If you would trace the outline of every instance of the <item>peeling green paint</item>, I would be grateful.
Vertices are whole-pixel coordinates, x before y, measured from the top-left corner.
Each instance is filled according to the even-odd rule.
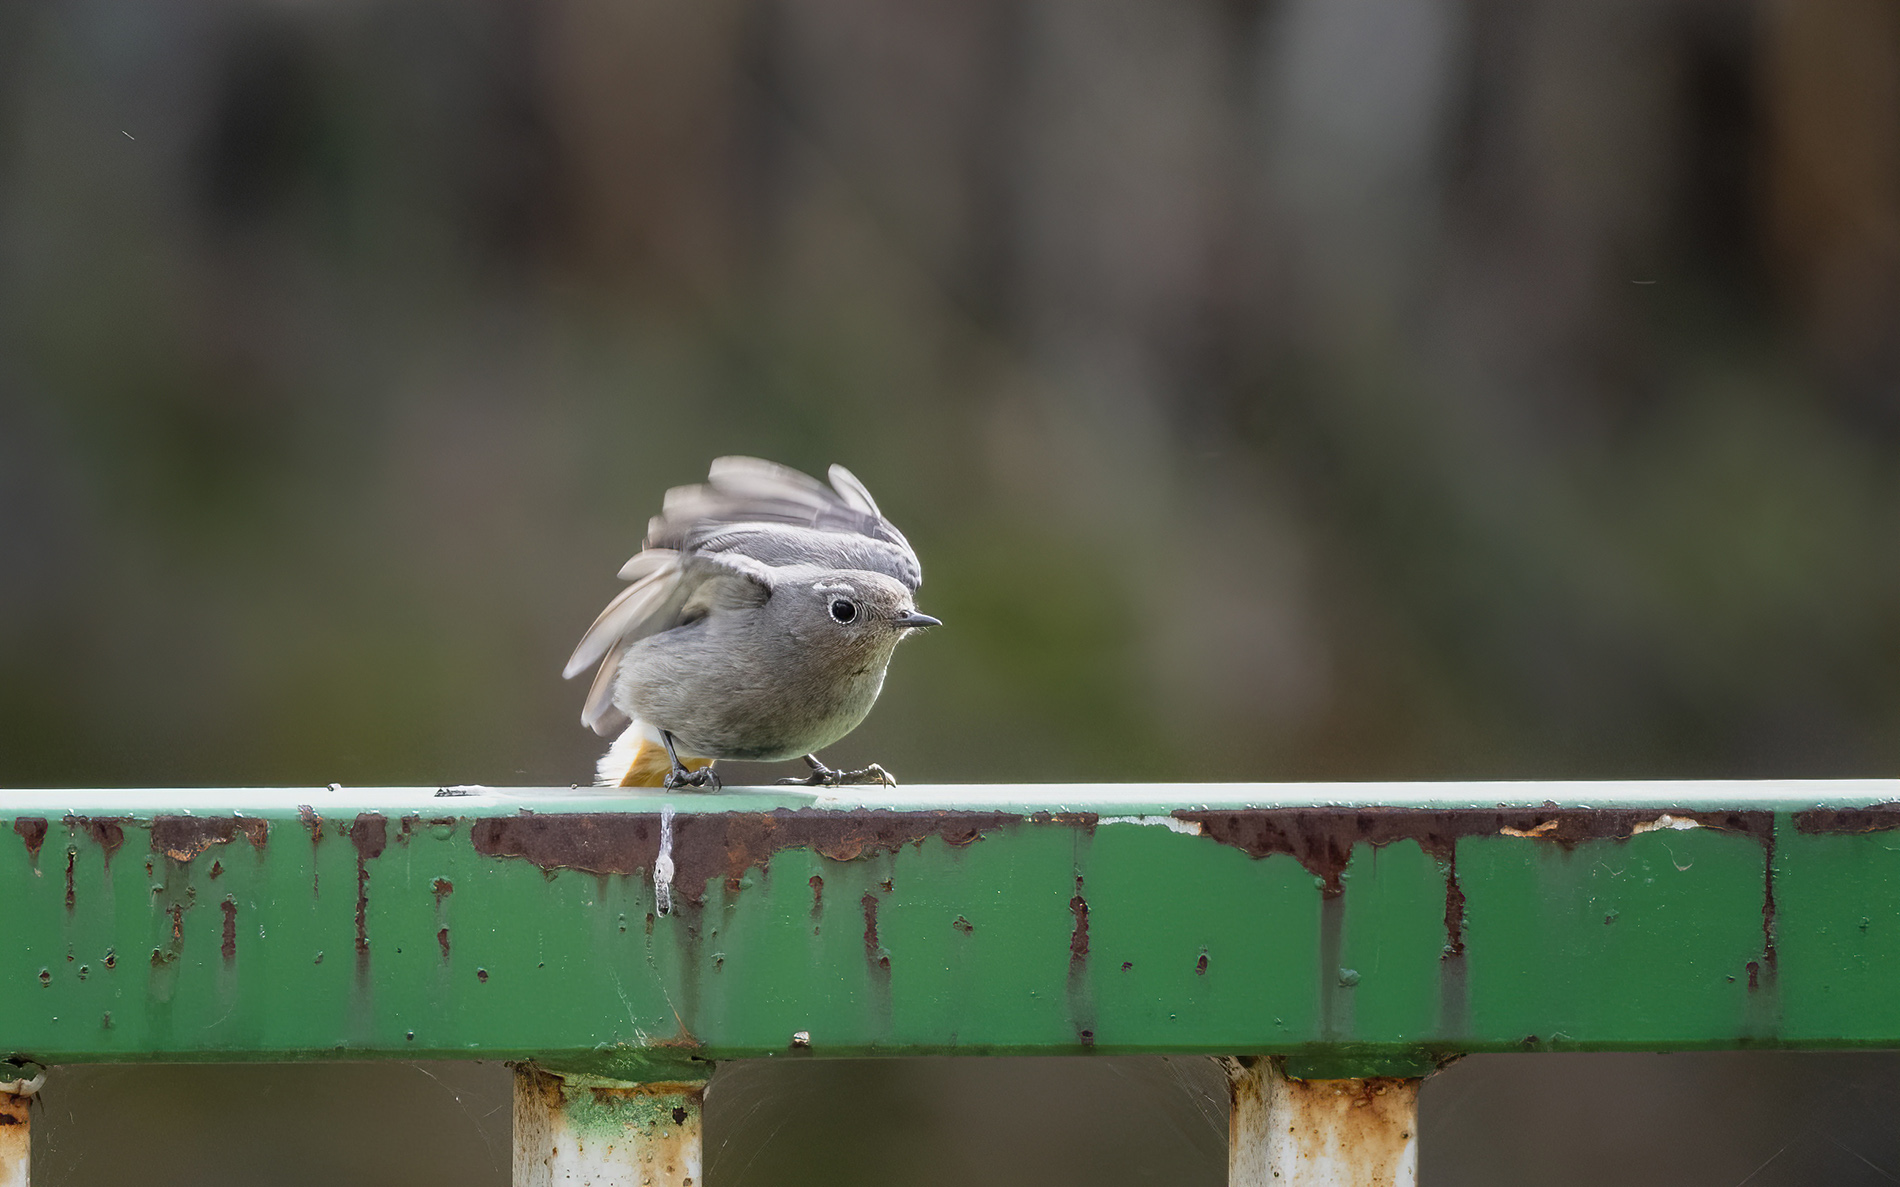
[[[577,1083],[575,1077],[563,1075],[562,1106],[570,1127],[582,1138],[610,1138],[629,1132],[640,1138],[658,1137],[698,1123],[701,1085],[680,1085],[675,1092],[670,1084],[621,1084]]]
[[[1900,817],[1871,807],[1900,800],[1900,783],[1256,785],[868,789],[863,795],[503,792],[437,797],[428,789],[0,793],[0,1052],[41,1061],[520,1058],[617,1081],[702,1080],[711,1060],[745,1057],[1065,1053],[1284,1054],[1291,1075],[1407,1074],[1465,1051],[1900,1046]],[[1293,812],[1271,819],[1316,831],[1284,852],[1196,833],[1208,812]],[[701,871],[660,913],[640,831],[666,804],[678,813],[676,869]],[[481,852],[475,834],[527,812],[546,824],[534,855]]]

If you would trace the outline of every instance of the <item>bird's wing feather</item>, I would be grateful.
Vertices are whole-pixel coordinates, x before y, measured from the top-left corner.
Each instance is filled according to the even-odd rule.
[[[881,514],[875,501],[863,484],[847,469],[841,465],[834,464],[829,467],[828,473],[832,486],[845,501],[860,511],[881,518]]]
[[[619,593],[600,614],[584,635],[564,668],[563,677],[570,679],[591,665],[624,638],[633,633],[668,599],[677,585],[680,570],[676,558],[669,558],[666,563],[647,571],[646,575]]]
[[[738,550],[716,550],[703,548],[692,554],[688,572],[698,576],[701,566],[710,566],[717,570],[718,574],[707,574],[701,579],[711,579],[718,575],[743,578],[769,591],[775,586],[777,577],[770,562]]]
[[[770,567],[801,565],[838,569],[858,569],[885,574],[916,590],[922,580],[915,556],[908,547],[869,537],[776,523],[739,523],[723,527],[700,542],[696,555],[706,557],[744,556]]]
[[[631,643],[622,641],[616,644],[609,650],[597,672],[585,702],[582,717],[583,724],[602,736],[611,736],[623,730],[630,722],[629,716],[612,702],[619,665]]]
[[[646,547],[709,552],[742,552],[770,565],[801,563],[865,568],[887,574],[916,590],[921,584],[921,565],[902,533],[881,513],[862,483],[842,467],[833,467],[829,487],[793,469],[753,458],[722,457],[711,464],[708,483],[669,490],[661,514],[650,522]]]
[[[678,554],[671,549],[657,548],[647,548],[633,556],[619,571],[618,576],[623,580],[633,582],[648,576],[676,559]]]

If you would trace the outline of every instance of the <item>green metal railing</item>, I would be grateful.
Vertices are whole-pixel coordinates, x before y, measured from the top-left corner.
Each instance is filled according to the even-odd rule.
[[[697,1125],[697,1086],[719,1059],[936,1054],[1200,1053],[1234,1058],[1236,1183],[1277,1170],[1289,1182],[1406,1182],[1407,1154],[1376,1172],[1362,1148],[1326,1179],[1313,1152],[1262,1153],[1271,1124],[1247,1138],[1245,1101],[1323,1122],[1308,1087],[1362,1119],[1416,1093],[1415,1078],[1466,1051],[1900,1047],[1900,781],[929,787],[843,791],[593,792],[486,789],[0,791],[12,843],[0,846],[0,1017],[22,1081],[48,1065],[82,1062],[500,1058],[524,1064],[517,1111],[518,1181],[554,1181],[568,1157],[606,1158],[603,1134],[649,1134],[615,1149],[651,1153]],[[1409,1104],[1391,1113],[1390,1142],[1415,1142]]]

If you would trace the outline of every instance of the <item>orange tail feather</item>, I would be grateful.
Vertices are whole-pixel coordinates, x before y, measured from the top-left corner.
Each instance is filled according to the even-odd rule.
[[[626,772],[617,785],[624,787],[662,787],[672,767],[664,747],[649,740],[643,740]],[[681,756],[682,765],[691,772],[713,765],[713,759]]]

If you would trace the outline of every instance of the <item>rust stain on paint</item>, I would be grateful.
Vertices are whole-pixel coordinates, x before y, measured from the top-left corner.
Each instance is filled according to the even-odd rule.
[[[936,838],[956,847],[976,842],[987,832],[1021,820],[1008,813],[780,810],[767,813],[679,813],[672,818],[673,895],[703,903],[708,884],[715,880],[735,892],[748,869],[767,870],[772,857],[781,850],[805,848],[831,860],[848,861]],[[568,869],[599,874],[650,874],[659,849],[660,817],[656,814],[577,814],[539,815],[526,813],[511,817],[488,817],[471,822],[471,842],[485,856],[527,859],[547,871]]]
[[[221,904],[223,919],[223,929],[221,951],[224,960],[228,964],[234,961],[236,954],[236,930],[237,906],[232,898],[227,897]]]
[[[203,817],[179,815],[162,815],[154,818],[151,827],[151,850],[176,861],[189,862],[215,845],[228,844],[241,835],[255,849],[262,850],[267,843],[268,822],[260,818],[236,817]]]
[[[1088,967],[1090,950],[1089,905],[1084,894],[1084,877],[1079,873],[1074,876],[1075,891],[1069,903],[1072,918],[1067,985],[1067,1002],[1071,1019],[1079,1042],[1085,1047],[1093,1047],[1095,1043],[1096,1012],[1088,979]]]
[[[41,849],[48,829],[48,821],[43,817],[19,817],[14,820],[13,830],[23,841],[30,860],[37,861]]]
[[[367,974],[370,950],[367,928],[367,913],[369,874],[368,861],[381,856],[388,844],[387,817],[378,813],[358,814],[349,829],[349,837],[356,852],[357,880],[357,894],[355,908],[355,943],[359,973]]]
[[[1355,845],[1379,846],[1411,840],[1445,865],[1446,956],[1459,960],[1465,952],[1464,893],[1456,875],[1456,844],[1463,837],[1504,836],[1569,848],[1592,841],[1625,841],[1662,823],[1672,827],[1692,826],[1748,836],[1764,847],[1764,962],[1774,962],[1773,813],[1766,811],[1702,811],[1662,808],[1580,809],[1549,805],[1538,809],[1430,810],[1395,808],[1305,808],[1174,811],[1173,817],[1198,825],[1201,835],[1260,859],[1277,853],[1291,856],[1319,880],[1323,897],[1336,897],[1344,892],[1343,876]],[[1859,828],[1900,818],[1900,805],[1892,813],[1871,818],[1838,813],[1814,825]]]
[[[89,817],[69,815],[64,818],[64,823],[76,834],[82,832],[101,848],[108,868],[113,855],[124,843],[124,825],[127,819],[116,817]]]

